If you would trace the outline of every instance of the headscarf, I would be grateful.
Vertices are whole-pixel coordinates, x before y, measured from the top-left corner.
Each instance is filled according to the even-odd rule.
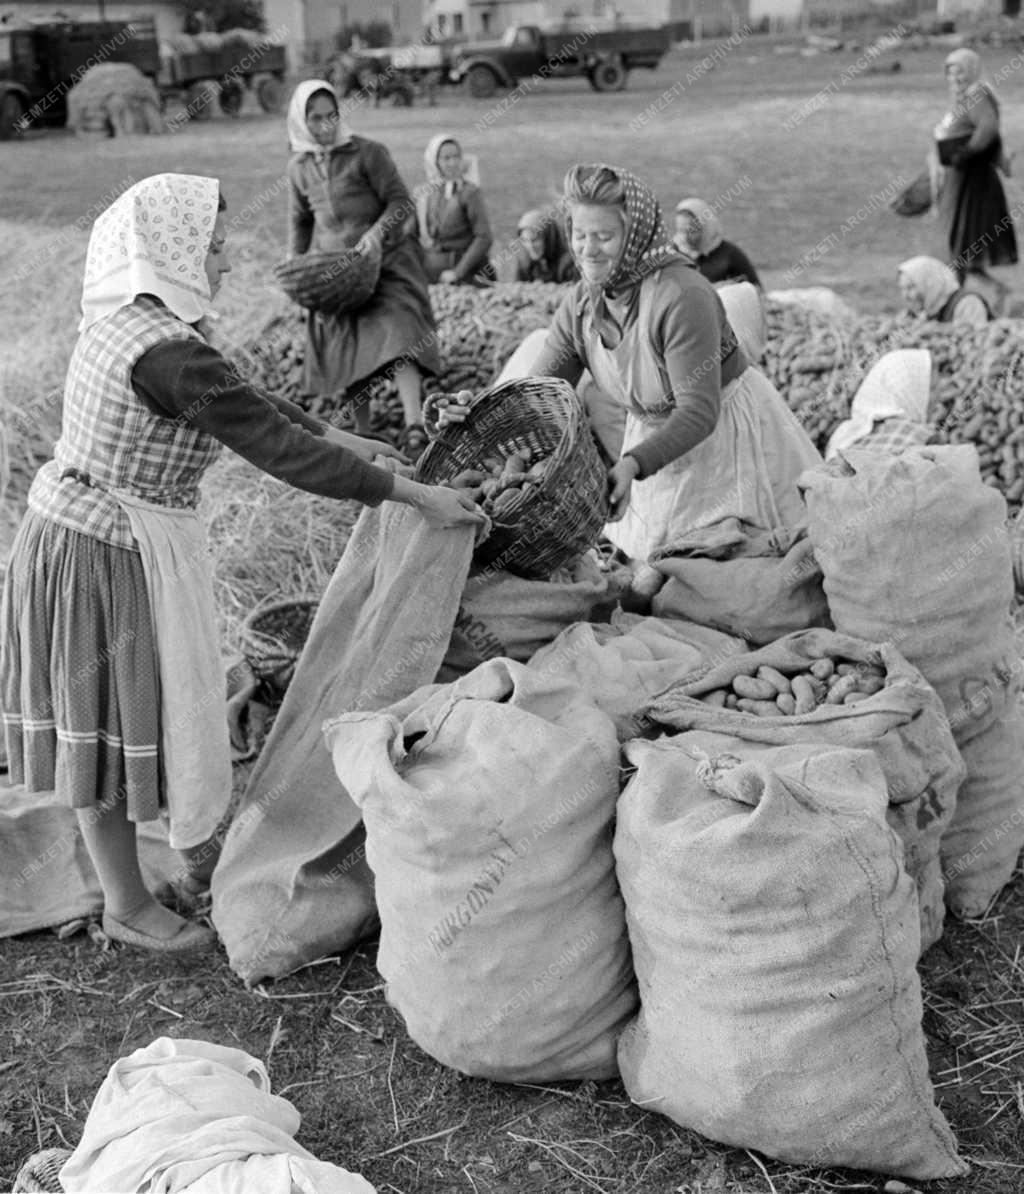
[[[625,191],[625,242],[619,259],[606,281],[596,289],[606,294],[638,282],[671,261],[679,261],[680,255],[665,225],[658,200],[649,187],[630,172],[601,163],[597,163],[615,174],[622,183]],[[566,211],[566,225],[571,245],[571,202]]]
[[[688,212],[696,218],[701,231],[701,238],[698,249],[700,256],[706,256],[720,245],[725,238],[719,220],[711,206],[702,199],[694,197],[680,201],[674,210]]]
[[[950,66],[959,65],[964,69],[968,87],[978,82],[982,72],[982,65],[980,56],[972,49],[962,47],[951,52],[944,61],[944,70],[948,70]]]
[[[761,298],[756,287],[745,281],[716,287],[730,324],[745,355],[751,364],[758,362],[764,353],[767,332],[765,314]]]
[[[921,295],[925,314],[930,317],[936,316],[946,302],[959,287],[959,283],[952,269],[934,257],[926,256],[916,256],[902,262],[897,268],[898,274],[909,279]]]
[[[332,149],[346,144],[352,138],[352,131],[348,123],[340,119],[336,125],[334,143],[330,146],[322,146],[314,138],[307,123],[306,108],[312,96],[319,92],[327,92],[341,111],[337,93],[331,84],[323,80],[311,79],[299,83],[292,94],[287,115],[287,130],[291,152],[297,153],[312,153],[322,170]]]
[[[875,422],[897,416],[923,425],[927,420],[932,363],[930,351],[923,349],[904,349],[887,353],[876,362],[862,382],[851,404],[851,417],[837,427],[827,446],[825,456],[829,459],[872,433]]]
[[[517,235],[520,239],[525,230],[539,230],[542,235],[542,260],[555,268],[567,250],[567,246],[560,225],[558,216],[555,211],[540,209],[530,209],[521,216],[517,224]]]
[[[212,299],[204,264],[211,243],[219,199],[219,180],[210,177],[165,173],[145,178],[128,189],[95,220],[89,240],[83,285],[79,332],[130,303],[140,294],[154,294],[178,319],[194,324],[208,312]]]
[[[431,138],[424,152],[424,167],[428,181],[433,184],[444,184],[446,194],[453,194],[458,183],[444,178],[438,166],[438,157],[443,144],[450,142],[458,146],[462,154],[463,172],[463,180],[478,185],[480,180],[478,160],[476,155],[464,153],[457,137],[449,132],[442,132]]]

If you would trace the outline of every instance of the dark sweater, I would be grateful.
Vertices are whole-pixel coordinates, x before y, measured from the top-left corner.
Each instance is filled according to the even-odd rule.
[[[142,354],[132,371],[132,389],[147,408],[156,415],[180,421],[214,437],[261,470],[300,489],[328,498],[353,499],[374,507],[391,495],[394,481],[392,473],[364,461],[349,450],[324,438],[325,426],[290,403],[245,383],[218,351],[204,342],[190,339],[164,342]]]
[[[731,242],[724,240],[708,254],[699,258],[696,264],[700,273],[712,283],[728,281],[747,281],[760,288],[761,284],[755,269],[746,254],[737,246]]]

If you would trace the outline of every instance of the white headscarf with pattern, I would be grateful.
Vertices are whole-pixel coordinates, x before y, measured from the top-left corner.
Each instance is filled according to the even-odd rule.
[[[153,294],[176,316],[189,324],[199,321],[209,310],[212,298],[204,264],[211,243],[219,200],[219,180],[208,177],[166,173],[148,177],[130,187],[99,216],[92,227],[87,253],[81,305],[83,311],[79,332],[134,301],[139,294]]]

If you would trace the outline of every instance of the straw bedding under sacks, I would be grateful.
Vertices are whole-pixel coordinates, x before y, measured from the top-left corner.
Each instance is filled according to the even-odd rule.
[[[873,753],[823,744],[772,748],[751,760],[736,737],[692,731],[670,741],[629,743],[625,752],[637,770],[619,801],[615,853],[643,1008],[619,1041],[619,1063],[631,1099],[719,1141],[801,1164],[866,1169],[924,1180],[965,1174],[952,1133],[934,1102],[921,1027],[921,993],[915,966],[919,943],[915,887],[902,868],[900,843],[885,822],[887,783]]]

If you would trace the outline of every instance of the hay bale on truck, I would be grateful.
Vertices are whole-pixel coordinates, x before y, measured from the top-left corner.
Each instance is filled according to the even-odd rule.
[[[164,133],[160,96],[152,80],[130,63],[108,63],[91,66],[67,95],[67,125],[78,134],[113,136]]]

